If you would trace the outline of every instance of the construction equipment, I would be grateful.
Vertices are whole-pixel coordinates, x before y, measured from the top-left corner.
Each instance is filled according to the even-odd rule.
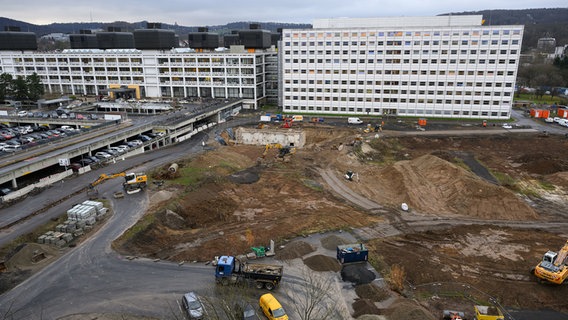
[[[284,121],[284,125],[283,123],[282,128],[290,128],[292,127],[293,119],[294,118],[285,118]]]
[[[216,283],[226,285],[246,282],[250,282],[254,283],[255,287],[259,289],[265,288],[270,291],[277,287],[282,278],[283,272],[283,266],[279,265],[261,264],[252,264],[243,262],[232,256],[222,256],[217,260],[217,264],[215,272]]]
[[[487,306],[475,305],[474,308],[474,320],[504,320],[505,318],[501,311],[496,307],[492,306]]]
[[[465,320],[465,313],[460,311],[447,310],[443,310],[443,320]]]
[[[372,124],[367,124],[367,128],[363,130],[365,133],[376,132],[382,132],[382,126],[378,124],[377,124],[374,126],[370,125]]]
[[[344,176],[346,180],[352,181],[356,178],[358,178],[358,174],[352,171],[347,171]]]
[[[368,261],[368,250],[363,243],[358,243],[354,244],[338,245],[336,248],[336,257],[342,264]]]
[[[119,177],[124,177],[125,181],[123,185],[124,190],[129,194],[133,194],[138,192],[145,188],[147,184],[147,176],[143,173],[131,173],[119,172],[121,173],[107,174],[101,174],[98,179],[93,182],[89,185],[89,189],[93,189],[99,184],[107,180],[112,179]]]
[[[282,146],[281,144],[277,143],[269,143],[271,144],[266,144],[265,149],[263,153],[262,158],[265,158],[269,150],[275,148],[279,149],[279,154],[278,152],[277,158],[283,159],[288,155],[293,154],[296,152],[296,148],[288,146]]]
[[[568,276],[568,240],[561,249],[557,252],[549,251],[545,253],[541,262],[535,267],[534,271],[534,275],[539,278],[555,284],[561,284],[565,281]]]

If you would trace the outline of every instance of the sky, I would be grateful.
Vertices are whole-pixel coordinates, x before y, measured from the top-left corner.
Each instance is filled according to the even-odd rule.
[[[104,22],[125,21],[131,23],[142,21],[157,22],[187,26],[210,26],[242,21],[257,22],[312,23],[314,19],[347,17],[352,18],[406,16],[432,16],[445,13],[499,9],[568,8],[567,0],[413,0],[238,0],[205,0],[201,1],[189,0],[141,0],[133,1],[99,0],[95,1],[75,0],[25,0],[13,1],[3,0],[0,4],[0,16],[12,19],[40,25],[53,23],[84,22]]]

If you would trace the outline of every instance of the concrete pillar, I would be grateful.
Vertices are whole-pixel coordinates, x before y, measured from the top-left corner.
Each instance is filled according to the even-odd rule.
[[[16,178],[13,178],[11,182],[12,182],[12,187],[13,189],[17,189],[18,187],[17,183]]]

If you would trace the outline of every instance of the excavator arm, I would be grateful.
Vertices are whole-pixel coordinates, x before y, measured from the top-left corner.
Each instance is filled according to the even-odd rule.
[[[108,174],[104,174],[104,173],[99,176],[98,179],[91,183],[90,186],[91,188],[109,179],[113,179],[117,177],[122,177],[126,176],[126,173],[124,172],[120,172],[122,173]]]

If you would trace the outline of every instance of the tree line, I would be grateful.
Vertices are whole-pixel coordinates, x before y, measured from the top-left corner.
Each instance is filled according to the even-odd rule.
[[[10,100],[23,101],[36,101],[41,98],[45,91],[41,78],[35,73],[25,77],[23,76],[18,76],[15,78],[10,74],[4,73],[0,75],[0,101]]]

